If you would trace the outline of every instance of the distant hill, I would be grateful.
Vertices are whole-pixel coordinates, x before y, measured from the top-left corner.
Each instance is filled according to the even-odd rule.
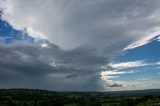
[[[148,89],[144,90],[139,90],[125,91],[117,91],[109,92],[105,92],[113,95],[123,95],[128,96],[126,95],[131,96],[138,96],[151,95],[160,96],[160,89]]]
[[[10,94],[32,94],[47,95],[59,95],[74,94],[83,94],[81,95],[90,94],[95,94],[99,95],[97,94],[109,96],[111,95],[114,96],[138,96],[151,95],[160,96],[160,89],[152,89],[140,90],[124,91],[112,91],[96,92],[84,92],[76,91],[78,92],[72,91],[74,92],[70,91],[71,92],[65,91],[52,91],[37,89],[24,89],[19,88],[15,89],[0,89],[0,95],[7,94],[5,93]]]

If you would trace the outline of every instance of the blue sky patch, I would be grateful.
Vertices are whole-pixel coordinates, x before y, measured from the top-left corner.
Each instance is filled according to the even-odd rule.
[[[28,35],[28,34],[23,31],[17,30],[15,29],[11,26],[5,21],[0,19],[0,37],[2,37],[3,38],[5,43],[8,44],[12,43],[17,40],[21,40],[26,41],[31,43],[32,42],[33,43],[35,39],[29,36]]]

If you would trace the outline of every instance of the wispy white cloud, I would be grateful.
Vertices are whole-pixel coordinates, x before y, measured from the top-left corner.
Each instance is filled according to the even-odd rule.
[[[143,61],[130,61],[128,62],[115,63],[111,63],[110,66],[114,68],[119,69],[131,68],[140,67],[148,65],[150,64],[148,64]]]
[[[100,74],[102,79],[107,80],[120,77],[119,75],[126,74],[131,74],[136,72],[134,71],[123,71],[113,70],[109,70],[107,71],[102,71]]]
[[[160,35],[158,38],[158,41],[160,41]]]
[[[135,41],[135,42],[132,43],[124,49],[124,51],[127,50],[133,49],[144,45],[150,43],[154,37],[156,37],[160,35],[160,34],[159,30],[158,32],[153,31],[151,34],[140,39]],[[159,41],[160,39],[159,40],[160,36],[159,38],[155,39]]]
[[[122,76],[120,75],[127,74],[132,74],[136,72],[136,71],[131,70],[133,71],[123,71],[113,70],[109,70],[107,71],[102,71],[100,75],[101,75],[101,79],[105,82],[103,83],[109,85],[105,87],[109,88],[107,87],[113,87],[117,88],[118,86],[118,88],[124,86],[122,85],[123,83],[118,82],[120,81],[114,81],[115,78],[118,78]]]
[[[159,65],[160,65],[160,61],[159,61],[154,64]]]

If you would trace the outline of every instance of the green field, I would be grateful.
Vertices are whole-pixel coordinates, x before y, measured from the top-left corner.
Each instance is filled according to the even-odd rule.
[[[22,89],[1,89],[0,92],[0,106],[160,106],[160,90],[153,90],[135,91],[113,92],[57,92],[42,90]]]

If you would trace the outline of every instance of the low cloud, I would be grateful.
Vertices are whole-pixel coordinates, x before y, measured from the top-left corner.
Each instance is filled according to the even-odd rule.
[[[108,87],[122,87],[122,85],[120,84],[113,84]]]
[[[17,43],[7,45],[2,43],[0,43],[0,57],[1,55],[0,62],[1,66],[0,67],[0,80],[2,83],[1,87],[15,87],[40,88],[54,90],[76,90],[80,91],[89,90],[104,90],[104,89],[100,83],[101,83],[98,72],[100,72],[100,68],[98,68],[98,65],[102,64],[104,60],[100,61],[101,59],[102,57],[94,54],[94,53],[87,50],[79,49],[74,50],[65,52],[55,45],[48,43],[49,47],[41,47],[41,45],[33,45],[21,42],[15,42]],[[78,57],[83,50],[83,52],[85,57],[82,56]],[[93,59],[100,60],[98,61],[94,61],[92,62]]]

